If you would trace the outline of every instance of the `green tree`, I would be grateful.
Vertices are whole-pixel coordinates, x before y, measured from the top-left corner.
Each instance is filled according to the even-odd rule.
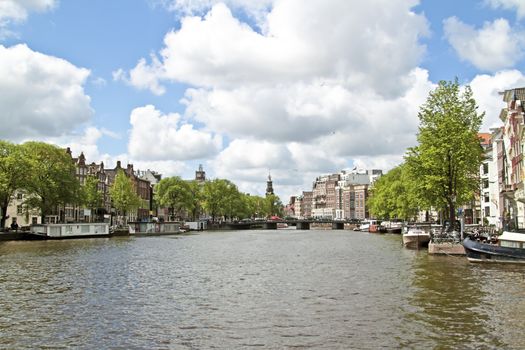
[[[471,200],[479,187],[479,169],[482,159],[482,151],[478,135],[484,113],[478,115],[476,103],[473,97],[471,88],[467,85],[462,93],[457,79],[453,82],[441,81],[436,89],[430,93],[425,104],[421,106],[419,113],[420,125],[417,137],[418,145],[408,150],[406,158],[407,165],[413,177],[418,179],[418,191],[421,198],[434,207],[443,210],[451,221],[455,221],[456,206],[465,204]]]
[[[93,175],[89,175],[86,179],[85,183],[82,189],[82,201],[85,206],[91,210],[92,218],[97,210],[97,209],[101,208],[103,204],[103,193],[98,189],[99,181],[97,177]]]
[[[233,217],[237,211],[235,209],[236,203],[241,197],[236,185],[228,180],[222,179],[214,179],[214,180],[206,182],[203,189],[203,207],[211,216],[213,222],[217,217],[224,216]]]
[[[250,216],[257,217],[261,217],[266,216],[268,215],[266,198],[259,196],[248,196],[248,210],[250,214]]]
[[[75,176],[75,167],[70,156],[61,148],[41,142],[35,142],[31,141],[25,143],[20,146],[23,153],[23,157],[28,161],[28,179],[22,188],[28,193],[28,198],[25,203],[29,208],[39,208],[43,223],[45,221],[45,217],[53,212],[60,206],[64,206],[67,204],[79,204],[81,196],[80,185]]]
[[[169,208],[171,217],[183,211],[191,212],[196,209],[197,204],[192,195],[192,190],[197,190],[186,181],[177,176],[162,179],[157,185],[156,190],[156,198],[157,202],[160,206]]]
[[[220,216],[222,203],[221,182],[220,178],[205,182],[203,189],[203,207],[212,218],[212,222],[215,222],[216,217]]]
[[[226,216],[231,220],[236,217],[242,216],[244,209],[244,202],[242,199],[242,195],[237,186],[233,183],[227,180],[223,180],[224,191],[223,206],[224,208],[222,214]]]
[[[407,220],[414,217],[421,208],[425,207],[425,203],[421,201],[417,193],[417,181],[411,177],[406,164],[401,164],[376,180],[370,192],[370,196],[367,203],[371,214],[374,217],[384,219],[402,219]]]
[[[124,218],[124,222],[129,211],[136,209],[141,205],[141,199],[136,192],[133,185],[132,181],[126,175],[123,170],[119,170],[116,175],[114,182],[110,188],[109,191],[113,207],[117,210],[117,216],[120,216]]]
[[[282,216],[283,214],[283,205],[280,199],[277,195],[271,194],[270,194],[265,197],[265,201],[264,212],[267,216],[277,215],[278,216]]]
[[[192,219],[195,221],[198,217],[202,209],[203,197],[203,187],[198,181],[192,180],[188,182],[189,197],[188,200],[188,212],[191,213]]]
[[[21,150],[20,146],[4,141],[0,140],[0,216],[0,228],[4,228],[5,226],[7,208],[15,191],[21,189],[25,184],[30,173],[29,170],[29,165]]]

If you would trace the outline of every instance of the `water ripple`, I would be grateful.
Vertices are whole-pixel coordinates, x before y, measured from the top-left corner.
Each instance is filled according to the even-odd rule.
[[[525,347],[525,312],[524,270],[518,267],[471,265],[463,258],[429,256],[424,252],[401,249],[400,237],[395,235],[374,235],[345,231],[288,231],[258,231],[205,233],[180,237],[94,239],[47,242],[7,242],[0,245],[0,348],[32,349],[37,348],[185,349],[284,348],[322,349],[435,348],[494,348],[517,349]]]

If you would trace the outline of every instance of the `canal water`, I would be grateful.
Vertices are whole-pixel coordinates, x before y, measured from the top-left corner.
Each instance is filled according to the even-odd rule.
[[[274,231],[205,232],[194,235],[166,237],[91,239],[59,241],[0,242],[0,348],[171,349],[281,349],[285,348],[342,349],[450,349],[525,349],[525,267],[469,264],[465,257],[429,256],[426,252],[402,249],[400,235],[378,235],[348,231],[309,231],[280,230]]]

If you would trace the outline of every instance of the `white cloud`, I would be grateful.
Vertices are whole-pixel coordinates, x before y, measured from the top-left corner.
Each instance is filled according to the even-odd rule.
[[[503,125],[499,117],[502,108],[506,107],[499,92],[502,92],[508,89],[523,87],[525,86],[525,75],[521,72],[517,70],[500,71],[493,75],[479,75],[474,78],[470,84],[480,112],[486,111],[486,113],[482,128],[483,131],[489,131],[489,128],[497,127]]]
[[[141,59],[133,71],[146,72],[145,76],[129,82],[140,88],[149,87],[156,93],[160,92],[157,85],[161,81],[178,81],[201,87],[229,88],[242,85],[276,84],[299,80],[308,81],[319,78],[340,80],[348,87],[361,89],[372,88],[382,95],[398,95],[406,89],[403,79],[418,63],[425,49],[418,41],[419,37],[427,33],[427,22],[423,16],[415,14],[411,9],[417,2],[408,0],[394,0],[359,3],[342,0],[318,1],[278,0],[265,18],[265,32],[261,33],[235,18],[225,4],[217,4],[203,17],[187,17],[182,20],[180,30],[168,33],[165,37],[165,48],[160,52],[161,60],[147,64]],[[158,80],[152,79],[152,71]]]
[[[233,172],[236,172],[236,177],[244,179],[253,179],[253,176],[260,176],[260,169],[264,169],[265,174],[269,169],[287,168],[292,161],[291,155],[286,146],[268,142],[243,139],[238,139],[231,142],[215,159],[213,163],[214,165],[215,173],[218,177],[229,175]]]
[[[111,73],[114,81],[122,81],[139,89],[144,89],[149,90],[156,95],[163,95],[165,92],[165,88],[159,84],[159,80],[163,78],[164,75],[162,66],[155,55],[151,55],[152,62],[150,66],[147,64],[145,59],[140,59],[136,67],[131,70],[128,74],[121,68]]]
[[[271,9],[275,0],[259,0],[255,1],[251,0],[157,0],[153,2],[159,3],[164,6],[170,11],[175,11],[187,15],[201,14],[207,11],[215,5],[221,3],[225,4],[229,7],[237,10],[242,10],[248,15],[254,18],[257,22],[262,22],[266,13]]]
[[[424,102],[433,85],[429,82],[427,72],[417,68],[406,78],[411,87],[402,97],[386,99],[372,91],[352,91],[334,82],[315,82],[309,85],[298,83],[274,87],[247,87],[231,90],[221,90],[189,89],[184,102],[187,106],[186,117],[196,120],[216,132],[226,134],[231,138],[250,138],[281,143],[292,142],[311,144],[328,149],[334,154],[352,156],[365,154],[402,153],[404,149],[414,143],[418,123],[417,114],[420,104]],[[379,137],[382,141],[376,142]]]
[[[12,35],[13,34],[7,27],[12,23],[18,23],[23,22],[27,19],[29,12],[41,12],[51,10],[57,4],[57,0],[0,0],[0,38]]]
[[[275,188],[285,197],[310,188],[312,180],[321,173],[336,172],[350,165],[355,158],[364,165],[389,164],[389,159],[400,159],[406,148],[414,144],[418,125],[417,112],[432,86],[426,71],[416,68],[426,48],[418,40],[429,31],[425,17],[411,10],[419,2],[415,0],[377,0],[370,2],[339,0],[322,1],[278,0],[259,3],[260,7],[250,8],[255,2],[232,0],[220,5],[214,0],[195,1],[176,0],[163,2],[179,12],[199,15],[182,18],[180,28],[166,34],[163,49],[148,60],[141,59],[133,70],[126,72],[121,70],[114,72],[114,78],[157,94],[166,93],[165,83],[180,82],[191,85],[182,101],[186,106],[184,121],[204,126],[203,132],[223,135],[231,142],[209,163],[212,176],[231,179],[243,190],[263,194],[269,168],[275,180]],[[256,19],[257,29],[235,17],[230,8],[237,14],[239,9]]]
[[[71,149],[73,157],[77,157],[80,153],[84,153],[87,163],[95,162],[98,163],[102,160],[106,162],[111,157],[107,154],[100,154],[97,143],[103,135],[103,132],[99,129],[95,127],[87,127],[84,131],[82,135],[76,136],[68,136],[53,140],[52,142],[63,147],[68,147]]]
[[[513,31],[506,19],[497,19],[492,22],[486,22],[481,29],[477,30],[472,26],[465,24],[455,17],[449,17],[444,22],[444,29],[446,38],[453,47],[460,58],[471,63],[478,68],[482,70],[495,71],[506,68],[511,68],[523,58],[524,51],[522,47],[525,42],[523,32]]]
[[[85,94],[83,87],[90,72],[86,69],[77,67],[65,60],[33,51],[25,45],[19,45],[8,47],[0,46],[0,108],[1,138],[16,140],[57,136],[73,131],[81,124],[90,120],[94,111],[90,108],[90,97]]]
[[[100,77],[96,77],[96,78],[91,79],[91,84],[96,85],[94,86],[102,87],[107,85],[107,81],[104,78]]]
[[[305,85],[301,83],[272,87],[243,87],[231,90],[218,90],[192,89],[188,90],[184,102],[187,106],[186,114],[205,124],[208,128],[221,133],[226,133],[234,137],[240,137],[247,135],[274,141],[303,141],[321,137],[336,129],[338,124],[351,103],[349,93],[338,85],[325,86],[320,83]]]
[[[494,8],[513,9],[517,10],[517,15],[519,19],[521,19],[525,18],[525,1],[521,0],[486,0],[486,4],[487,3]]]
[[[232,179],[243,191],[258,190],[254,193],[264,194],[265,177],[270,169],[280,196],[285,199],[304,190],[311,190],[311,183],[316,176],[325,173],[334,173],[355,164],[363,168],[380,168],[386,170],[400,163],[406,148],[415,144],[418,123],[417,112],[434,85],[428,81],[428,72],[417,68],[409,75],[411,88],[404,96],[388,100],[370,91],[358,93],[345,90],[341,91],[341,107],[336,102],[338,94],[331,92],[332,87],[328,87],[327,100],[320,92],[317,99],[308,93],[296,93],[295,89],[305,89],[305,86],[293,86],[288,89],[278,89],[272,92],[274,96],[280,96],[272,110],[265,109],[261,112],[257,106],[266,104],[258,100],[255,90],[245,94],[252,97],[251,105],[242,96],[239,102],[234,94],[223,100],[214,101],[212,111],[207,98],[205,104],[194,110],[207,110],[207,119],[199,120],[213,129],[221,125],[213,123],[213,116],[227,125],[224,130],[234,140],[210,163],[216,176]],[[302,113],[316,115],[319,123],[308,125],[308,119],[301,123]],[[296,132],[307,137],[286,138],[279,129]],[[324,124],[331,126],[325,132],[318,128]],[[236,106],[232,108],[216,108],[220,104]],[[237,124],[241,124],[236,132],[227,132]],[[243,114],[242,105],[249,111]],[[322,137],[317,137],[316,129]],[[252,124],[262,120],[260,124]]]
[[[136,108],[131,112],[130,121],[132,127],[129,140],[128,149],[131,158],[139,160],[152,160],[156,161],[173,160],[187,160],[203,158],[216,154],[222,148],[222,137],[194,129],[192,125],[185,123],[181,123],[181,117],[177,114],[170,114],[164,115],[152,105],[147,106]]]

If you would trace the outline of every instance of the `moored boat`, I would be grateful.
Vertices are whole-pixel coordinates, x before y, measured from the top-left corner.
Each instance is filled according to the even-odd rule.
[[[408,248],[417,248],[424,247],[428,246],[430,239],[430,233],[422,229],[417,227],[409,228],[408,231],[402,235],[403,245]]]
[[[110,235],[109,230],[109,223],[64,223],[62,224],[43,224],[31,225],[29,234],[35,237],[43,239],[55,239],[78,238],[106,237]]]
[[[471,262],[511,263],[525,263],[525,234],[506,231],[500,236],[494,239],[478,239],[467,237],[463,242],[467,258]]]
[[[370,224],[369,228],[369,232],[372,233],[385,233],[386,231],[386,229],[381,225],[379,221],[371,221],[374,222]]]
[[[149,236],[172,235],[179,234],[187,231],[182,228],[181,222],[128,222],[129,232],[130,236]]]
[[[377,226],[380,224],[376,221],[378,220],[363,220],[356,229],[353,230],[364,232],[375,232],[375,230],[378,230],[373,226]]]
[[[402,233],[403,223],[401,222],[393,221],[389,221],[387,222],[383,222],[382,225],[388,234],[389,233],[400,234]]]

